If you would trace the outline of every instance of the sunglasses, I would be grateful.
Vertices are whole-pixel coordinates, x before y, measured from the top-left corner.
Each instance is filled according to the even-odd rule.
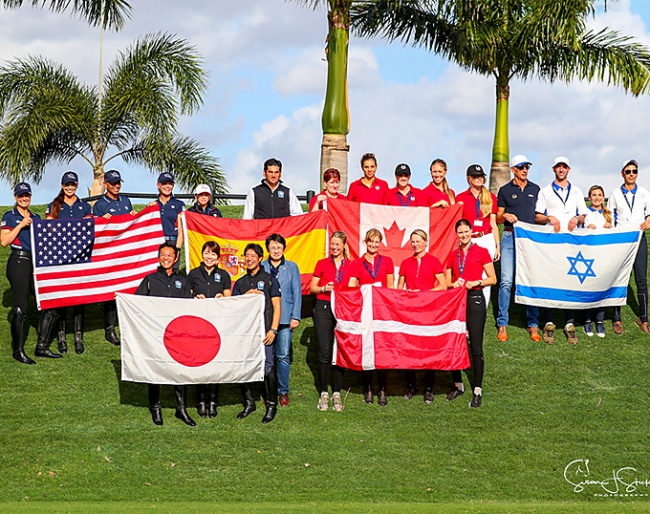
[[[523,165],[515,166],[516,169],[521,170],[526,170],[530,169],[531,166],[529,164],[525,164]]]
[[[634,168],[636,169],[628,169],[624,170],[624,174],[627,175],[631,175],[631,174],[635,175],[638,173],[638,169]]]

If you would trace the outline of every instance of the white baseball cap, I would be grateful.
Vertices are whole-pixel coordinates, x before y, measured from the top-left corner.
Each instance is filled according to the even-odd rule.
[[[559,156],[555,158],[554,162],[553,167],[557,166],[559,164],[566,164],[566,166],[570,167],[570,162],[568,158],[564,156]]]
[[[532,166],[532,161],[531,163],[525,155],[523,155],[519,154],[514,156],[511,161],[511,167],[515,167],[527,164]]]
[[[211,188],[206,184],[200,184],[195,188],[194,193],[194,195],[198,195],[204,193],[208,193],[211,197],[212,195]]]

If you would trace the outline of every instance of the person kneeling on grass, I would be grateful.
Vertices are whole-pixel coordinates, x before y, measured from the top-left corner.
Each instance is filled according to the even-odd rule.
[[[177,298],[191,298],[191,291],[188,285],[186,277],[180,275],[173,268],[179,257],[179,250],[173,242],[165,242],[159,248],[158,255],[160,264],[157,271],[146,276],[139,285],[135,293],[137,295]],[[188,414],[186,410],[186,385],[174,385],[176,400],[176,411],[175,416],[189,426],[197,425]],[[148,384],[148,392],[150,408],[153,423],[160,426],[163,424],[160,400],[160,384]]]

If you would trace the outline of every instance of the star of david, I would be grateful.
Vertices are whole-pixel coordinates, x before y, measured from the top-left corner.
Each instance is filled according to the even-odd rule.
[[[577,256],[573,257],[567,257],[571,265],[570,269],[567,274],[577,276],[581,284],[585,281],[587,277],[597,277],[593,269],[593,266],[595,259],[585,259],[581,252],[578,252]],[[584,270],[582,273],[578,269],[578,265],[582,265],[580,264],[584,265]]]

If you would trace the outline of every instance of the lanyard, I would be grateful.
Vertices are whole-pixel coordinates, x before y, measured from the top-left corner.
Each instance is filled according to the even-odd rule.
[[[459,245],[458,254],[458,258],[459,276],[462,278],[463,273],[465,268],[466,260],[469,253],[470,248],[472,247],[474,243],[471,243],[467,250],[461,264],[461,249]]]
[[[376,261],[376,265],[374,268],[374,273],[373,271],[368,264],[367,260],[364,257],[364,261],[363,263],[365,268],[371,276],[373,280],[376,280],[376,278],[379,272],[381,264],[382,256],[378,256]]]
[[[475,218],[476,220],[480,220],[482,218],[480,208],[480,200],[478,196],[477,198],[475,198],[476,217]]]
[[[621,189],[623,196],[630,210],[630,215],[632,215],[634,206],[637,189],[637,185],[635,183],[635,188],[631,191],[627,190],[622,184]],[[628,199],[628,193],[631,193],[632,197],[632,200],[631,205]]]
[[[552,186],[555,194],[562,202],[565,207],[567,202],[570,195],[571,188],[571,184],[569,183],[566,189],[566,197],[563,199],[558,192],[558,190],[562,188],[554,182],[553,182]]]
[[[409,206],[412,199],[412,191],[409,190],[409,192],[406,196],[407,200],[406,199],[406,203],[404,203],[403,196],[398,190],[397,193],[398,197],[401,206]]]
[[[331,256],[332,262],[335,268],[335,277],[337,284],[340,284],[343,278],[343,269],[345,262],[345,258],[343,258],[339,267],[337,269],[334,257],[335,256]]]

